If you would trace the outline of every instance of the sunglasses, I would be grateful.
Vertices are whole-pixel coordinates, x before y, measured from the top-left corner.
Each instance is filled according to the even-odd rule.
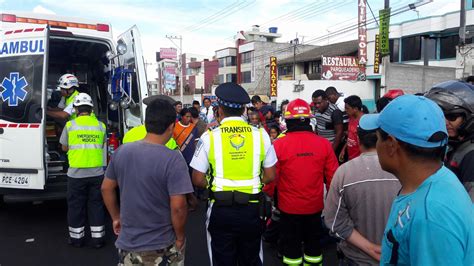
[[[456,121],[458,118],[463,116],[463,114],[456,113],[453,113],[449,114],[445,114],[446,121],[447,120],[451,122]]]

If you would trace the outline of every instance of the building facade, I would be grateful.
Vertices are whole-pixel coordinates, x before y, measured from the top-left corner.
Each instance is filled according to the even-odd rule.
[[[367,75],[368,79],[374,79],[379,85],[383,92],[388,89],[398,88],[412,93],[428,91],[435,84],[446,80],[455,78],[455,71],[459,64],[456,60],[457,50],[459,39],[460,12],[456,11],[441,15],[412,20],[390,25],[390,50],[389,61],[386,66],[380,65],[379,73],[374,73],[375,43],[375,35],[378,34],[378,28],[373,28],[368,30],[368,46],[367,50],[368,54]],[[471,3],[466,13],[466,19],[467,31],[474,32],[474,11]],[[472,34],[467,36],[466,41],[469,44],[473,42]]]

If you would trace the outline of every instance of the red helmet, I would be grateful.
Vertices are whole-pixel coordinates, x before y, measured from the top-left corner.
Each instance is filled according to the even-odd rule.
[[[297,98],[289,103],[287,106],[287,109],[284,114],[284,118],[287,119],[311,118],[314,117],[311,111],[309,104],[305,101],[301,99]]]
[[[394,99],[400,96],[404,95],[404,94],[403,90],[399,89],[391,89],[393,90],[389,90],[385,95],[384,93],[383,97],[388,98],[393,100]]]

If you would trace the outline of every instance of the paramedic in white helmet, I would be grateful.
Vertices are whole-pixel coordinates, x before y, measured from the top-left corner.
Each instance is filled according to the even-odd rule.
[[[69,167],[67,174],[68,178],[67,193],[68,212],[67,214],[69,229],[69,244],[76,247],[80,247],[84,244],[86,217],[88,217],[88,224],[90,228],[92,240],[92,246],[99,248],[104,245],[105,229],[104,227],[105,211],[101,193],[101,184],[104,176],[105,156],[106,128],[104,124],[98,120],[92,113],[93,103],[91,97],[85,93],[79,93],[75,98],[73,105],[77,117],[67,122],[60,139],[63,151],[67,152]]]
[[[79,83],[77,77],[71,74],[64,74],[59,78],[58,83],[58,89],[60,89],[62,97],[57,107],[58,108],[48,108],[47,115],[51,116],[52,118],[64,120],[73,120],[76,116],[74,112],[73,104],[74,98],[80,93],[76,90],[79,88]]]

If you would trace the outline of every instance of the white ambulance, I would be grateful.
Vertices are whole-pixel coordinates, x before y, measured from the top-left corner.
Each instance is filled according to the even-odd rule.
[[[134,26],[126,32],[119,36],[116,43],[113,39],[111,25],[83,19],[31,13],[16,13],[0,13],[0,196],[5,202],[20,201],[38,201],[65,197],[67,162],[67,156],[61,151],[59,142],[62,126],[46,114],[47,107],[55,107],[60,99],[57,89],[57,80],[63,74],[70,73],[79,77],[79,92],[86,92],[93,97],[95,115],[107,125],[107,132],[121,137],[127,130],[144,122],[145,107],[141,102],[148,94],[144,62],[138,29]]]

